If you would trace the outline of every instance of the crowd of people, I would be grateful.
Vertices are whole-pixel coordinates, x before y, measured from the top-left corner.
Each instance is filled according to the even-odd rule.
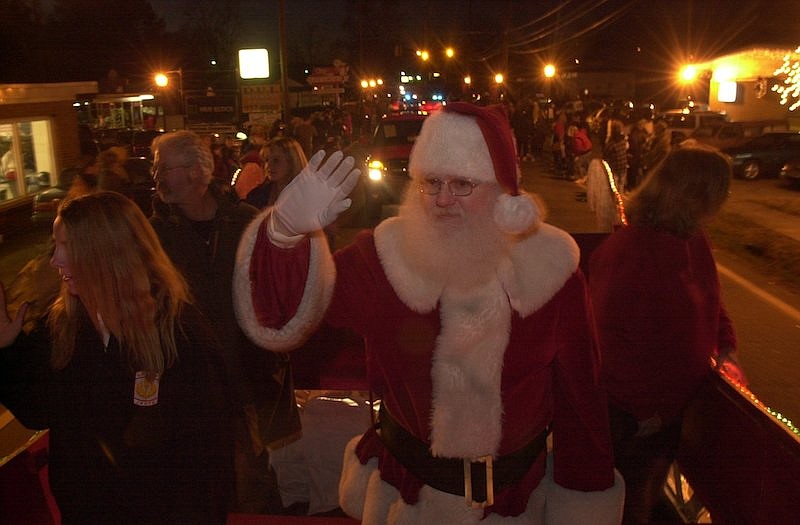
[[[659,502],[656,493],[675,454],[683,410],[713,371],[709,363],[735,363],[736,337],[722,302],[711,248],[703,229],[727,197],[732,168],[720,153],[690,144],[662,150],[658,122],[651,137],[644,122],[628,135],[614,122],[603,144],[592,144],[584,122],[562,112],[547,119],[534,104],[510,108],[454,102],[427,118],[412,151],[409,167],[411,182],[398,214],[333,251],[328,228],[353,204],[349,196],[361,176],[355,161],[307,119],[250,128],[248,143],[237,160],[223,145],[189,131],[166,133],[153,142],[155,194],[148,216],[124,194],[123,175],[105,166],[101,183],[74,190],[59,208],[48,258],[54,278],[48,293],[14,295],[12,308],[0,293],[0,399],[26,426],[50,429],[50,481],[64,523],[224,523],[226,513],[285,514],[269,454],[301,436],[289,355],[323,326],[350,330],[364,338],[369,386],[381,403],[377,423],[347,444],[339,487],[340,509],[367,524],[436,523],[647,523]],[[593,157],[606,159],[626,196],[630,224],[611,234],[592,257],[587,275],[580,269],[578,245],[568,233],[548,224],[538,197],[520,188],[520,164],[550,150],[558,173],[571,178]]]

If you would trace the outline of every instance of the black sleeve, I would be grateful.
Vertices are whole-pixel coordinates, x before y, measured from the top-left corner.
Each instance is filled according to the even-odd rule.
[[[12,346],[0,349],[0,402],[28,429],[39,429],[48,428],[48,393],[52,374],[49,364],[51,342],[45,326],[40,322],[29,335],[21,334]]]

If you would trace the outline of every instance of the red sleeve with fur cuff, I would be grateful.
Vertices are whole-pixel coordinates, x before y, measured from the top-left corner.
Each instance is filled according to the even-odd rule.
[[[253,307],[259,322],[262,326],[277,329],[282,328],[297,312],[309,272],[310,240],[306,237],[294,247],[288,249],[277,247],[269,240],[267,232],[267,223],[265,219],[259,228],[258,235],[250,260],[250,278]]]

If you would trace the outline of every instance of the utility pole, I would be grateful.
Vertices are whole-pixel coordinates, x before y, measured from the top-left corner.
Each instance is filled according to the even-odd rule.
[[[290,116],[290,100],[288,86],[287,39],[285,13],[285,0],[279,0],[279,36],[281,81],[282,119],[288,123]]]

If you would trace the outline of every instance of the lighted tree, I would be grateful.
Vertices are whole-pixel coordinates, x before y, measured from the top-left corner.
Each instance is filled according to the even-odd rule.
[[[791,102],[789,109],[791,112],[800,107],[800,60],[797,55],[800,54],[800,46],[792,53],[785,54],[783,65],[774,72],[775,77],[783,78],[782,83],[773,84],[772,90],[779,94],[781,104],[785,105]]]

